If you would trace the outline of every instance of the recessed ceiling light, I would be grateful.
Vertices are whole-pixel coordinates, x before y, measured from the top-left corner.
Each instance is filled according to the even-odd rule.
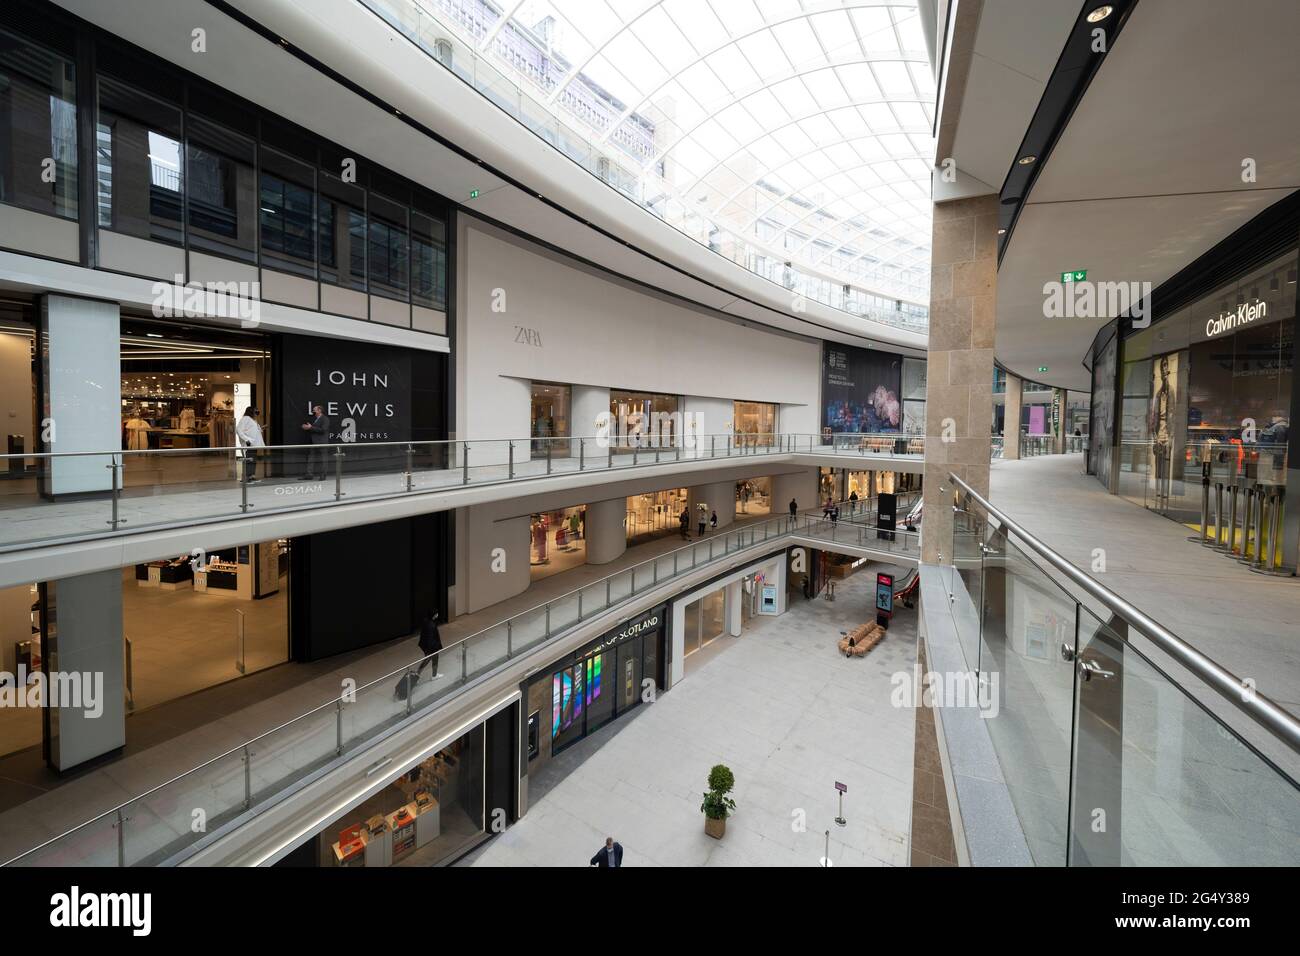
[[[998,235],[1003,235],[1007,232],[1005,228],[1000,228],[996,231]]]
[[[1027,166],[1033,164],[1037,158],[1035,155],[1027,155],[1018,159],[1018,164]]]
[[[1097,7],[1087,15],[1086,19],[1088,23],[1098,23],[1110,16],[1113,11],[1113,6],[1108,4]]]

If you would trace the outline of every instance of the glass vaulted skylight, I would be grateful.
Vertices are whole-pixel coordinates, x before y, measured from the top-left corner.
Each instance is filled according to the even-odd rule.
[[[506,0],[365,0],[369,5],[508,112],[620,191],[711,248],[801,295],[890,324],[924,329],[929,285],[933,79],[914,0]]]

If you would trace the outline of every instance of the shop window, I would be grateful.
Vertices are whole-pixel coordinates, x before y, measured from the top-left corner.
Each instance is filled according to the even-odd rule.
[[[688,507],[688,493],[686,488],[679,488],[630,496],[626,503],[625,529],[628,543],[636,543],[671,534],[680,534],[680,513]],[[688,525],[692,530],[699,515],[690,515]]]
[[[318,226],[320,279],[324,282],[359,290],[366,290],[366,231],[365,194],[363,190],[326,174],[321,174],[319,178]]]
[[[413,303],[438,310],[446,310],[446,271],[447,265],[445,223],[441,220],[413,211],[411,215],[411,291]]]
[[[409,245],[408,235],[407,210],[404,206],[383,198],[372,192],[369,196],[369,275],[371,292],[404,301],[408,298]]]
[[[262,263],[265,267],[315,278],[316,237],[314,171],[311,167],[270,150],[263,149],[261,155],[260,199],[259,203]]]
[[[486,749],[484,728],[481,724],[404,774],[326,828],[317,839],[321,867],[384,867],[397,864],[427,866],[445,862],[464,852],[480,840],[484,832],[484,768]]]
[[[536,580],[582,565],[586,562],[585,507],[580,506],[530,515],[530,557],[531,579]]]
[[[677,396],[616,390],[610,392],[611,437],[615,442],[616,449],[625,450],[648,447],[670,447],[676,444],[677,436],[681,434],[680,403]]]
[[[254,141],[200,117],[190,115],[187,139],[189,244],[193,248],[249,262],[256,261],[256,218],[253,207],[259,197],[254,186]]]
[[[69,219],[77,218],[77,134],[74,67],[68,60],[6,32],[0,31],[0,141],[6,144],[0,151],[0,198],[2,202]]]
[[[182,194],[184,175],[181,160],[181,110],[108,77],[99,79],[99,113],[96,148],[97,221],[100,227],[135,237],[178,244],[182,241]]]
[[[530,419],[531,423],[531,453],[533,457],[545,458],[549,452],[552,458],[570,455],[570,442],[555,439],[567,439],[571,433],[570,416],[571,386],[533,382],[532,386]]]
[[[733,426],[737,445],[749,447],[771,445],[774,441],[774,436],[777,429],[777,405],[768,403],[736,401],[734,405],[733,418]]]

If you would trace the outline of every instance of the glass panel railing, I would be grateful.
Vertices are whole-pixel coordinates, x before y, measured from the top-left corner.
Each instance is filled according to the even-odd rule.
[[[856,521],[837,522],[813,512],[776,516],[725,531],[639,563],[491,625],[444,649],[371,681],[169,781],[8,862],[23,865],[85,861],[99,866],[155,864],[185,851],[207,834],[249,809],[270,800],[298,780],[343,755],[359,750],[392,725],[425,711],[476,678],[500,668],[514,658],[576,628],[582,621],[751,548],[756,557],[782,550],[793,532],[834,545],[852,546],[916,563],[919,558],[919,533],[902,530],[879,532],[865,523],[869,513],[864,506]],[[192,826],[194,809],[203,810],[206,827],[196,832]]]
[[[1300,722],[1035,539],[951,474],[958,506],[953,555],[962,553],[962,518],[985,527],[982,558],[957,559],[948,573],[955,619],[962,600],[981,605],[978,651],[971,656],[969,635],[957,629],[968,667],[978,674],[981,691],[997,694],[986,727],[1034,863],[1041,865],[1297,865],[1300,858],[1300,786],[1205,704],[1216,694],[1234,707],[1221,709],[1254,721],[1253,735],[1263,728],[1280,749],[1300,754]],[[1187,669],[1197,693],[1156,666],[1136,641],[1154,646]]]
[[[1296,865],[1300,860],[1300,792],[1293,783],[1117,632],[1085,608],[1080,616],[1079,655],[1091,676],[1079,684],[1080,705],[1075,730],[1079,742],[1074,775],[1082,790],[1090,773],[1099,774],[1107,792],[1097,794],[1100,801],[1117,792],[1120,798],[1091,809],[1094,801],[1081,796],[1075,803],[1071,864],[1158,866]],[[1097,826],[1096,808],[1111,812],[1106,831]]]
[[[925,445],[920,437],[762,433],[683,435],[573,438],[566,437],[428,442],[349,443],[263,447],[0,455],[0,472],[17,476],[0,484],[0,551],[45,544],[275,513],[477,485],[713,459],[828,452],[865,459],[892,447],[892,454],[921,459]],[[53,493],[75,472],[80,482],[75,499]]]

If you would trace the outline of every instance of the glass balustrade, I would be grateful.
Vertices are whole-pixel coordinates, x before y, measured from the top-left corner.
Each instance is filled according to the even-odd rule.
[[[1185,644],[1099,585],[1087,589],[1045,556],[1045,548],[986,506],[953,475],[954,530],[941,569],[960,646],[980,688],[989,736],[1032,859],[1036,865],[1109,866],[1300,865],[1300,786],[1283,770],[1260,754],[1238,731],[1152,661],[1151,645],[1179,661]],[[1300,752],[1300,723],[1221,668],[1201,657],[1203,694],[1219,692],[1236,706],[1243,722],[1253,718],[1293,752]]]
[[[567,474],[766,455],[823,454],[860,458],[889,455],[919,458],[925,450],[921,436],[767,433],[692,434],[673,444],[654,440],[650,436],[610,438],[549,438],[276,446],[250,450],[232,448],[0,455],[0,468],[19,476],[0,484],[0,551],[53,543],[281,512]]]

